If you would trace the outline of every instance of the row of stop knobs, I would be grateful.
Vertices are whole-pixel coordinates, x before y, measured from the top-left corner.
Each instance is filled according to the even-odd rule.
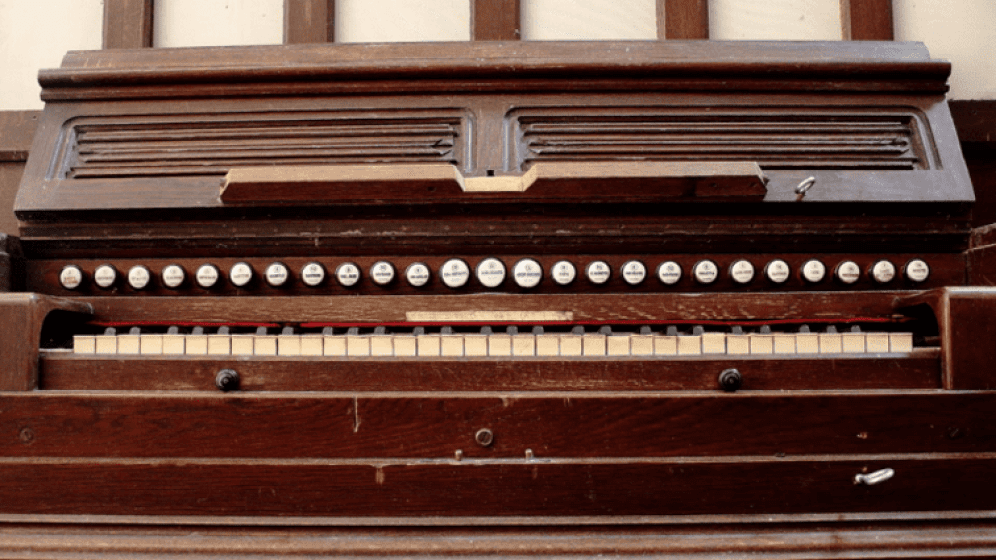
[[[572,261],[562,260],[555,263],[547,270],[533,258],[523,258],[514,263],[509,271],[501,259],[490,257],[481,260],[473,269],[464,259],[456,258],[445,261],[435,273],[448,288],[461,288],[469,282],[472,274],[483,287],[494,288],[502,285],[509,276],[517,286],[528,289],[537,286],[547,274],[555,284],[565,286],[574,282],[578,275],[578,269]],[[846,259],[833,268],[834,279],[843,284],[855,284],[865,272],[874,282],[885,285],[892,282],[900,272],[890,260],[877,260],[865,271],[855,262]],[[378,286],[388,286],[397,281],[399,275],[395,266],[389,261],[377,261],[365,272],[371,281]],[[720,267],[713,260],[703,259],[691,266],[691,278],[700,285],[711,285],[720,278]],[[624,263],[617,272],[625,283],[635,286],[643,283],[651,275],[647,266],[639,260],[631,260]],[[212,264],[202,264],[193,275],[193,282],[202,289],[217,288],[223,284],[222,270]],[[339,285],[349,288],[358,284],[365,273],[352,261],[338,264],[331,275]],[[786,283],[792,275],[792,267],[785,260],[775,259],[766,264],[761,273],[765,280],[776,285]],[[249,287],[256,279],[258,274],[249,263],[239,261],[228,270],[228,281],[237,288]],[[260,277],[272,287],[285,287],[293,280],[289,268],[281,262],[273,262],[266,267]],[[324,265],[311,261],[301,268],[298,279],[308,287],[317,287],[326,283],[329,275]],[[754,265],[745,258],[731,263],[726,272],[734,283],[746,285],[754,281],[757,275]],[[402,274],[406,282],[413,287],[422,287],[428,284],[434,273],[426,263],[416,262],[407,266]],[[170,289],[179,289],[188,282],[188,274],[182,266],[173,263],[160,270],[159,278],[162,285]],[[120,284],[122,276],[112,264],[97,266],[92,275],[92,281],[98,288],[110,289]],[[584,267],[584,276],[591,284],[606,284],[615,272],[606,261],[594,260]],[[827,277],[828,268],[821,260],[809,259],[799,268],[798,275],[805,282],[817,284]],[[152,285],[153,273],[144,265],[135,265],[123,277],[127,285],[136,290],[144,290]],[[659,264],[653,274],[663,285],[674,285],[682,279],[684,271],[676,261],[666,261]],[[70,264],[63,268],[59,277],[62,287],[76,291],[88,281],[87,275],[80,267]],[[930,274],[929,266],[922,259],[912,259],[902,267],[901,274],[910,282],[923,283]]]

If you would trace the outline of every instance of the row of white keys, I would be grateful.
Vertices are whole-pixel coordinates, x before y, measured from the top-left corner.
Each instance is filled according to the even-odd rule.
[[[312,356],[366,357],[509,357],[527,356],[552,357],[658,356],[812,354],[906,353],[913,350],[912,333],[825,332],[773,333],[712,333],[696,328],[692,335],[681,335],[673,327],[665,334],[653,333],[646,327],[638,334],[613,334],[607,327],[594,334],[577,327],[570,333],[546,333],[539,327],[528,333],[520,333],[512,327],[504,333],[495,333],[485,328],[478,334],[455,333],[447,327],[437,334],[426,334],[423,329],[417,329],[411,334],[387,334],[383,328],[377,328],[373,334],[361,334],[354,327],[345,334],[334,334],[330,328],[319,334],[294,334],[290,326],[274,336],[261,327],[256,334],[230,334],[225,326],[213,334],[205,334],[199,326],[190,334],[179,334],[174,326],[165,334],[142,334],[134,327],[128,334],[116,335],[111,328],[102,336],[74,336],[74,352],[90,354]]]

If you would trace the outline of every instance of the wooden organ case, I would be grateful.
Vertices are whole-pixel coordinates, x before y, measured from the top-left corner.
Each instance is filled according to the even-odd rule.
[[[993,291],[971,285],[969,214],[974,197],[944,96],[950,66],[909,43],[679,43],[331,45],[68,53],[61,68],[40,73],[46,107],[15,206],[22,235],[6,240],[0,332],[0,548],[5,554],[125,556],[711,556],[830,557],[975,556],[996,551],[996,455]]]

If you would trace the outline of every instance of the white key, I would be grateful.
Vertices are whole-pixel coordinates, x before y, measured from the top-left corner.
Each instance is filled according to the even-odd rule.
[[[419,357],[437,357],[441,355],[441,344],[440,335],[434,334],[417,336],[417,353]]]
[[[222,334],[209,334],[207,337],[207,353],[210,355],[231,355],[231,336]]]
[[[331,335],[323,335],[324,340],[323,355],[328,356],[342,357],[347,355],[346,340],[345,336]]]
[[[591,334],[587,333],[582,336],[583,354],[585,356],[606,356],[606,335],[600,334]]]
[[[535,335],[529,334],[517,334],[512,336],[512,356],[536,356],[536,350]]]
[[[869,353],[889,353],[889,335],[886,333],[866,333],[866,351]]]
[[[351,357],[362,357],[370,355],[370,337],[366,335],[354,335],[346,334],[346,341],[347,355]]]
[[[117,353],[129,355],[136,354],[140,354],[140,335],[136,334],[126,334],[118,336],[117,349]]]
[[[511,336],[507,334],[494,334],[489,337],[489,356],[499,356],[504,357],[512,355],[512,345]]]
[[[394,348],[394,355],[401,357],[412,357],[417,356],[417,346],[416,337],[411,335],[396,335],[393,342]]]
[[[774,335],[764,334],[751,334],[747,336],[749,337],[750,354],[766,355],[774,353]],[[794,346],[793,348],[791,353],[794,353]]]
[[[185,354],[190,355],[206,355],[208,351],[207,335],[201,334],[190,334],[185,337]]]
[[[723,333],[703,333],[701,336],[701,350],[703,354],[726,354],[726,335]]]
[[[559,335],[560,356],[579,356],[583,355],[583,335],[567,334]]]
[[[254,335],[253,340],[254,344],[253,353],[258,356],[274,356],[278,355],[278,350],[277,335]]]
[[[678,336],[656,335],[658,336],[654,336],[654,355],[673,356],[678,355]]]
[[[819,338],[820,354],[838,354],[843,352],[842,341],[843,343],[843,338],[841,334],[831,333],[819,333]]]
[[[484,357],[488,355],[488,339],[487,335],[479,334],[469,334],[463,336],[464,342],[464,356]]]
[[[536,344],[536,356],[560,356],[560,335],[552,334],[541,334],[535,336]]]
[[[815,333],[799,333],[795,335],[796,343],[796,354],[815,354],[819,353],[819,335]]]
[[[159,355],[163,353],[163,336],[155,334],[144,334],[140,336],[140,354]]]
[[[690,336],[677,336],[677,351],[678,355],[699,355],[703,353],[702,336],[698,335],[694,335]]]
[[[612,335],[606,337],[606,355],[611,356],[628,356],[631,352],[631,335]]]
[[[454,334],[444,334],[439,336],[440,344],[440,355],[450,357],[460,357],[464,355],[464,338],[462,335]]]
[[[732,334],[726,335],[726,348],[727,354],[736,355],[746,355],[750,354],[750,336],[741,334],[740,335]]]
[[[911,333],[894,333],[889,335],[890,352],[895,352],[908,353],[913,351],[913,338]]]
[[[864,333],[859,333],[850,332],[846,333],[842,333],[842,349],[844,353],[864,353],[866,350],[865,343],[866,337]]]
[[[653,355],[654,351],[654,337],[651,335],[632,335],[630,341],[630,354],[636,356],[646,356]]]
[[[172,355],[181,355],[186,353],[186,336],[179,334],[165,334],[163,337],[163,354]]]
[[[796,354],[796,337],[792,334],[772,334],[773,344],[773,350],[774,354]]]
[[[73,349],[74,353],[96,354],[96,337],[87,335],[73,335]]]
[[[375,334],[370,336],[370,356],[394,356],[393,340],[394,338],[392,335],[384,334]]]
[[[116,354],[118,351],[118,337],[111,335],[101,335],[95,337],[95,352],[98,354]]]
[[[301,336],[301,355],[308,356],[319,356],[323,355],[324,345],[323,336],[319,334],[305,334]]]
[[[254,335],[244,334],[231,335],[231,351],[232,355],[253,355],[255,352],[255,346]]]
[[[301,355],[301,339],[299,335],[289,334],[282,334],[277,336],[277,343],[278,355],[285,356],[297,356]]]

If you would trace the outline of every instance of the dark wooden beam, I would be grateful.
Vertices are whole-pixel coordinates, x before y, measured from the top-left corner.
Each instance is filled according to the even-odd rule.
[[[335,0],[284,0],[284,44],[307,43],[317,43],[334,42],[334,26]]]
[[[153,0],[104,0],[103,38],[103,48],[107,49],[124,48],[147,48],[152,47],[153,35]]]
[[[709,39],[709,33],[708,0],[657,0],[657,20],[658,40],[670,39],[674,40]]]
[[[866,40],[889,41],[894,40],[892,0],[840,0],[841,14],[842,36],[843,40]]]
[[[500,41],[517,40],[521,39],[520,26],[520,0],[472,0],[471,6],[472,28],[472,40],[481,41]]]

